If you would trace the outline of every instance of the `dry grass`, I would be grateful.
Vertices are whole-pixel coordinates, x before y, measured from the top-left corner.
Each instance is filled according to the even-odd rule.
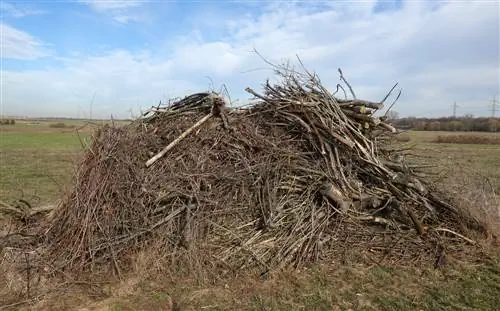
[[[410,142],[411,140],[411,135],[407,133],[403,132],[404,133],[401,133],[396,136],[395,137],[396,141],[404,143],[402,142]]]
[[[492,171],[487,175],[471,168],[470,165],[457,165],[449,160],[440,166],[441,172],[438,181],[442,186],[441,187],[446,189],[449,197],[453,199],[457,207],[465,213],[476,219],[480,219],[487,226],[489,234],[486,240],[490,243],[494,238],[500,243],[500,199],[499,195],[500,185],[500,179],[496,177]]]
[[[434,142],[438,136],[454,136],[458,135],[473,136],[479,136],[488,138],[495,139],[499,137],[500,133],[488,132],[464,132],[448,131],[450,132],[442,131],[428,131],[410,130],[401,134],[401,135],[410,137],[411,141],[425,144],[430,143],[434,143]]]
[[[464,134],[460,135],[438,135],[434,141],[435,143],[456,144],[480,144],[485,145],[489,144],[496,145],[500,145],[500,134],[495,136],[487,135],[467,135]]]
[[[102,286],[100,291],[77,288],[72,288],[51,299],[44,299],[29,310],[201,310],[398,310],[495,310],[500,302],[498,294],[500,281],[500,256],[491,260],[486,266],[465,266],[450,262],[446,268],[435,270],[412,268],[401,268],[395,269],[390,267],[343,264],[336,262],[325,262],[298,270],[277,272],[263,278],[257,274],[246,273],[236,278],[213,283],[204,282],[179,276],[165,276],[160,273],[149,275],[140,274],[109,286]]]

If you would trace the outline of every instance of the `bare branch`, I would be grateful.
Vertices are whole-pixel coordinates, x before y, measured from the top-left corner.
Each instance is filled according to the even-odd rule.
[[[356,96],[351,86],[344,77],[341,69],[339,67],[338,70],[340,74],[340,78],[348,87],[354,99],[356,99]]]

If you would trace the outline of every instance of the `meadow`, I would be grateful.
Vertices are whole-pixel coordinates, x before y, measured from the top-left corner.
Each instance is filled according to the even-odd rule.
[[[4,125],[0,127],[0,159],[1,163],[0,174],[0,198],[7,201],[24,199],[36,205],[54,204],[69,181],[74,163],[89,142],[91,132],[95,127],[110,122],[97,122],[89,123],[79,120],[18,120],[15,125]],[[57,127],[58,124],[63,124],[67,127]]]
[[[338,263],[335,258],[299,271],[278,273],[266,279],[253,275],[243,275],[239,278],[222,283],[206,284],[190,279],[181,279],[166,275],[147,278],[134,278],[91,292],[76,289],[56,298],[47,298],[38,305],[38,309],[49,310],[230,310],[480,310],[496,310],[500,304],[500,254],[497,249],[487,265],[475,265],[453,261],[441,269],[373,266],[357,266]],[[75,126],[65,128],[51,126],[59,121],[32,121],[0,126],[0,201],[13,202],[22,198],[34,205],[55,205],[70,183],[73,166],[89,142],[94,126],[78,121],[65,122]],[[500,193],[500,144],[459,143],[461,141],[436,142],[438,136],[457,135],[457,133],[437,132],[410,132],[402,134],[405,144],[411,145],[424,162],[434,164],[437,170],[443,172],[442,183],[457,195],[462,196],[464,204],[472,204],[485,213],[490,213],[491,225],[496,226],[500,211],[490,193]],[[494,140],[499,138],[500,134],[458,133],[463,136],[480,135]],[[0,310],[3,304],[1,298],[3,293],[0,288]],[[140,270],[140,260],[137,264]]]

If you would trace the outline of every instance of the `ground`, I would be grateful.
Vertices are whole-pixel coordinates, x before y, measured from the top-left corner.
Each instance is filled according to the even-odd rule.
[[[238,310],[455,310],[496,310],[500,304],[500,255],[498,249],[488,264],[476,265],[454,261],[441,269],[425,268],[393,268],[374,265],[370,266],[356,266],[337,262],[333,259],[299,271],[277,273],[265,279],[251,274],[209,285],[195,280],[163,275],[141,279],[131,277],[118,284],[94,290],[70,289],[59,297],[46,297],[37,305],[37,309],[54,310]],[[0,126],[0,201],[11,202],[23,197],[34,205],[48,205],[55,204],[71,180],[72,165],[88,142],[93,125],[86,125],[80,121],[28,121]],[[500,192],[500,144],[446,144],[433,142],[440,135],[454,135],[458,133],[428,132],[409,132],[404,134],[409,144],[415,144],[419,155],[433,155],[429,162],[436,164],[454,174],[449,180],[453,181],[459,195],[464,195],[464,200],[470,199],[473,193],[476,200],[479,190],[471,186],[471,194],[464,194],[460,185],[469,182],[472,172],[489,180],[493,191]],[[490,207],[489,213],[499,213],[498,206]],[[6,293],[0,287],[0,309],[2,309],[2,294]],[[497,138],[500,134],[476,134]],[[67,127],[53,126],[58,123],[65,123]],[[485,207],[487,202],[474,202]]]

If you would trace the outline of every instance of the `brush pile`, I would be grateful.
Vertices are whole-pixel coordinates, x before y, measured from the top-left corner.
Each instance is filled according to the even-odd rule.
[[[282,81],[274,86],[267,82],[262,93],[246,88],[258,101],[249,108],[229,109],[221,95],[210,92],[193,94],[163,107],[152,108],[144,117],[122,127],[104,126],[97,132],[89,149],[77,169],[72,190],[54,214],[51,228],[47,232],[50,254],[56,267],[72,270],[87,270],[99,264],[108,264],[118,272],[137,251],[152,250],[170,263],[189,260],[188,265],[195,265],[213,271],[233,271],[252,267],[266,270],[290,265],[294,266],[324,258],[336,261],[391,260],[420,261],[438,258],[443,249],[459,250],[464,243],[475,243],[462,234],[470,223],[407,163],[404,153],[396,147],[393,138],[398,132],[385,120],[373,115],[384,103],[355,99],[340,99],[329,93],[314,74],[297,72],[285,67],[276,67],[276,72]]]

